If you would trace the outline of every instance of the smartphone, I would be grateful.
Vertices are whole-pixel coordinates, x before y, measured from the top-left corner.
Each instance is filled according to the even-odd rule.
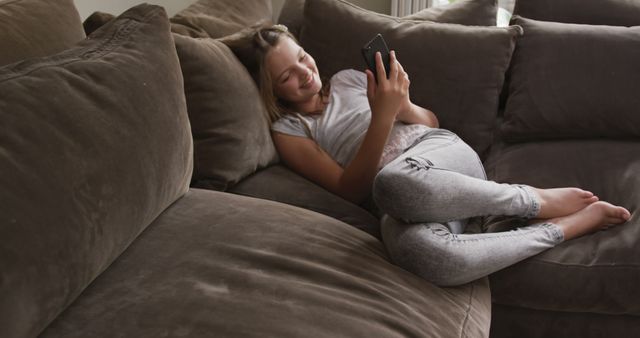
[[[382,58],[383,63],[386,72],[387,78],[389,77],[390,67],[390,55],[388,47],[381,34],[378,34],[362,48],[362,54],[364,58],[368,68],[372,71],[377,82],[377,75],[375,59],[375,53],[380,51]]]

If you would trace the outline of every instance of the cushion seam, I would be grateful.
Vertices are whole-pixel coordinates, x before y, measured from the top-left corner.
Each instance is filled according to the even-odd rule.
[[[616,265],[602,264],[591,265],[581,264],[568,264],[556,262],[540,260],[539,259],[535,259],[531,261],[534,263],[538,263],[550,265],[556,265],[568,267],[581,268],[640,268],[640,264],[614,264]]]
[[[469,295],[469,300],[467,308],[465,312],[465,316],[462,325],[460,336],[462,338],[468,336],[465,334],[470,314],[471,308],[473,301],[473,296],[475,292],[475,285],[471,284],[471,289]]]
[[[5,7],[3,6],[9,5],[13,3],[15,3],[20,1],[22,0],[10,0],[4,3],[0,4],[0,7]]]
[[[120,27],[108,38],[105,41],[87,49],[78,51],[78,55],[71,54],[74,47],[53,56],[44,57],[44,59],[53,57],[50,63],[46,61],[41,65],[31,69],[28,68],[21,72],[19,71],[12,76],[8,76],[4,78],[0,78],[0,84],[14,79],[28,75],[39,70],[54,67],[65,66],[83,60],[94,59],[98,59],[107,55],[116,48],[121,45],[125,38],[130,36],[135,29],[140,27],[140,24],[144,23],[154,16],[162,12],[162,8],[158,8],[151,11],[141,18],[125,17],[128,21]],[[55,62],[55,56],[65,57],[69,57],[71,60],[59,60],[62,62]]]

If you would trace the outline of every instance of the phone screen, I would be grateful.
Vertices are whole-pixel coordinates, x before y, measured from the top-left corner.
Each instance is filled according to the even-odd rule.
[[[378,34],[364,46],[362,49],[362,53],[368,68],[372,71],[377,82],[377,74],[375,60],[375,53],[380,51],[382,58],[383,63],[388,79],[390,68],[390,55],[388,47],[381,34]]]

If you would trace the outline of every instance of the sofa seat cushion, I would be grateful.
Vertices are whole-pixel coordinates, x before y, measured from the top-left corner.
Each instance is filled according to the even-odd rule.
[[[576,186],[593,192],[602,200],[626,207],[633,215],[626,223],[564,242],[554,248],[492,275],[491,279],[493,300],[501,304],[544,310],[640,315],[640,214],[638,209],[640,205],[640,142],[600,140],[596,141],[564,141],[517,144],[501,147],[493,151],[486,163],[487,173],[490,179],[500,182],[529,184],[541,188]]]
[[[318,212],[335,218],[362,230],[380,239],[379,221],[376,217],[364,209],[332,193],[292,171],[283,165],[274,165],[251,175],[229,190],[233,193],[271,200],[293,205]]]
[[[492,311],[491,338],[510,338],[571,337],[589,338],[610,337],[640,337],[640,317],[631,315],[612,315],[583,312],[572,312],[539,310],[492,304]]]
[[[0,66],[8,64],[28,58],[46,56],[60,52],[74,45],[85,38],[80,16],[72,0],[59,0],[55,1],[37,0],[12,0],[8,1],[0,1]]]
[[[163,213],[83,294],[43,333],[41,337],[149,337],[172,336],[319,337],[349,336],[354,337],[405,336],[449,337],[454,336],[487,337],[490,315],[490,297],[487,278],[460,287],[441,289],[389,263],[381,243],[373,237],[339,221],[307,210],[275,202],[209,190],[192,189]]]

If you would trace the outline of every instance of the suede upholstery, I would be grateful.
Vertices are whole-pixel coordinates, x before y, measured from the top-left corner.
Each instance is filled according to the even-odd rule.
[[[257,172],[231,188],[229,192],[286,203],[321,213],[342,221],[364,231],[380,239],[379,219],[360,207],[333,194],[312,182],[300,176],[283,165],[278,164]],[[280,184],[272,184],[276,181]]]
[[[103,275],[43,333],[42,337],[158,337],[162,336],[281,337],[379,337],[383,336],[442,337],[480,337],[488,335],[490,296],[486,278],[460,287],[441,289],[389,263],[382,244],[375,238],[334,219],[306,210],[274,202],[219,192],[192,189],[159,217]]]
[[[0,213],[2,219],[0,237],[0,337],[34,337],[82,292],[84,288],[116,259],[138,235],[166,208],[187,191],[192,169],[192,143],[179,64],[165,11],[160,7],[143,5],[131,9],[73,48],[54,56],[31,59],[0,68],[0,119],[2,123],[0,162]]]
[[[40,57],[60,52],[74,45],[85,37],[78,12],[74,5],[73,0],[61,0],[51,1],[44,7],[41,0],[6,0],[0,2],[0,66],[8,64],[31,57]]]
[[[83,27],[86,35],[90,35],[91,33],[99,28],[111,20],[115,18],[115,15],[108,13],[98,11],[93,13],[88,17],[87,17],[83,23]]]
[[[414,14],[403,17],[404,19],[419,20],[427,20],[444,23],[451,23],[474,26],[496,26],[497,22],[497,0],[457,0],[457,1],[446,5],[429,8],[420,11]]]
[[[516,16],[511,23],[523,26],[526,33],[519,40],[511,63],[508,98],[504,114],[505,120],[502,130],[505,139],[515,141],[555,138],[585,138],[602,137],[627,138],[640,136],[640,116],[638,112],[640,98],[638,94],[640,77],[640,27],[620,27],[557,23],[532,20]]]
[[[258,22],[272,22],[272,9],[271,0],[198,0],[190,6],[179,12],[170,19],[172,23],[172,32],[193,37],[206,37],[217,38],[229,35]]]
[[[140,6],[94,32],[90,39],[61,54],[0,68],[0,217],[0,337],[120,337],[217,336],[282,337],[293,336],[487,337],[491,320],[491,337],[640,337],[638,252],[640,144],[636,137],[597,137],[550,140],[535,135],[518,144],[500,137],[502,120],[491,116],[493,138],[486,168],[491,180],[532,184],[539,187],[578,186],[591,190],[604,200],[627,207],[633,214],[631,221],[563,244],[490,276],[491,295],[487,277],[457,288],[439,288],[391,264],[382,244],[376,237],[376,215],[341,199],[278,164],[239,175],[226,193],[187,188],[192,172],[192,137],[187,116],[188,96],[198,92],[183,87],[183,82],[217,92],[217,96],[198,93],[201,107],[248,107],[249,96],[232,96],[230,88],[207,89],[206,76],[248,94],[236,61],[221,44],[205,39],[176,38],[183,68],[181,72],[166,15],[155,6]],[[439,79],[441,90],[432,94],[459,105],[467,99],[460,90],[471,73],[486,80],[476,87],[496,87],[507,63],[519,28],[464,27],[393,18],[366,12],[341,2],[332,3],[341,15],[326,10],[324,1],[307,1],[324,12],[314,12],[316,48],[334,48],[343,36],[351,45],[337,47],[359,53],[349,61],[362,70],[356,34],[367,40],[379,28],[388,39],[412,36],[398,55],[401,61],[416,61],[411,72],[413,94],[429,103],[416,84],[419,78]],[[232,32],[270,13],[242,9],[253,2],[199,1],[190,15],[205,23],[201,28],[172,23],[171,30],[209,37],[208,22],[234,23]],[[447,126],[467,127],[464,139],[486,140],[488,115],[478,115],[473,105],[461,121],[447,120]],[[499,216],[473,219],[472,232],[519,226],[527,220]],[[235,152],[217,155],[213,165],[265,146],[237,139]],[[616,121],[614,128],[630,128],[635,116],[613,110],[602,119]],[[225,110],[222,115],[204,116],[197,124],[211,122],[213,129],[235,117]],[[37,17],[51,12],[36,10],[26,22],[56,23]],[[582,118],[575,102],[559,113]],[[610,65],[602,62],[588,69],[596,74]],[[56,6],[63,1],[38,0],[41,6]],[[321,214],[265,199],[293,204],[325,214]],[[554,116],[549,127],[567,122]],[[617,40],[619,31],[604,27]],[[57,27],[44,27],[46,32],[56,33]],[[231,17],[219,3],[236,13]],[[446,65],[460,66],[458,74]],[[231,73],[238,83],[227,83]],[[586,46],[576,46],[576,51],[589,50]],[[563,95],[556,90],[543,95]],[[415,73],[424,67],[430,74]]]
[[[292,33],[298,40],[300,37],[300,32],[302,28],[304,21],[304,15],[303,17],[304,10],[305,0],[286,0],[283,5],[279,14],[277,21],[280,24],[287,26],[289,32]]]
[[[637,289],[640,273],[638,219],[640,181],[636,178],[640,167],[640,144],[637,140],[637,61],[638,41],[636,28],[614,27],[605,25],[637,25],[638,2],[621,0],[572,1],[568,0],[518,0],[515,13],[532,19],[515,16],[513,22],[523,25],[525,34],[518,42],[509,74],[508,106],[504,122],[497,120],[506,143],[495,143],[485,165],[489,178],[499,181],[524,183],[543,188],[575,186],[592,191],[602,200],[626,207],[633,214],[629,222],[572,240],[490,276],[493,302],[491,338],[528,337],[623,337],[640,336],[640,294]],[[503,221],[485,224],[491,232],[508,222]],[[533,19],[560,21],[556,22],[537,21]]]
[[[493,139],[495,119],[497,115],[499,97],[516,39],[521,33],[521,27],[475,27],[400,19],[368,11],[341,0],[306,1],[304,13],[305,20],[300,43],[315,59],[321,74],[328,77],[340,70],[352,68],[364,71],[365,65],[359,49],[377,33],[382,33],[390,48],[397,51],[398,59],[410,76],[412,102],[432,110],[437,114],[441,127],[456,132],[480,154],[484,156]]]
[[[497,6],[496,0],[459,0],[451,4],[428,8],[422,10],[417,13],[404,17],[404,19],[419,20],[426,20],[444,23],[453,23],[467,25],[492,26],[496,26]],[[303,16],[305,0],[286,0],[282,8],[278,19],[278,23],[285,25],[296,38],[300,38],[300,33],[304,20]]]
[[[623,315],[607,315],[583,312],[549,311],[506,306],[493,303],[492,308],[492,321],[490,337],[546,338],[551,337],[636,337],[640,331],[640,321],[637,316]]]
[[[269,131],[266,109],[259,95],[257,87],[248,72],[227,46],[220,42],[208,38],[198,39],[176,35],[174,37],[183,75],[188,110],[194,141],[194,169],[193,180],[195,185],[211,189],[223,191],[255,171],[277,161],[277,155]]]
[[[517,0],[515,4],[514,14],[536,20],[584,24],[623,26],[636,26],[640,25],[640,2],[636,0]]]
[[[509,145],[493,151],[486,163],[487,175],[495,181],[528,184],[543,188],[574,186],[591,191],[601,199],[617,205],[623,206],[632,211],[632,218],[625,224],[565,242],[552,249],[492,275],[492,298],[500,304],[556,311],[573,311],[609,314],[621,314],[640,315],[640,290],[636,287],[640,282],[640,214],[636,211],[640,206],[640,178],[637,174],[640,170],[640,144],[636,142],[608,140],[575,141],[566,141],[525,143]]]

